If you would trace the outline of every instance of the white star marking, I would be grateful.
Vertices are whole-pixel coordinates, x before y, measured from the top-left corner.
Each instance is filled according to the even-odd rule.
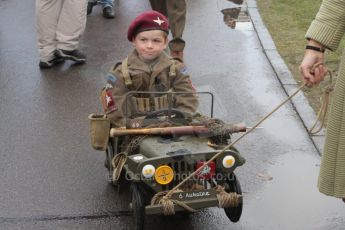
[[[157,19],[152,21],[157,22],[155,23],[159,24],[159,26],[165,22],[166,21],[162,20],[157,16]]]
[[[110,98],[107,94],[106,97],[106,101],[108,106],[112,99],[111,98],[111,96]]]
[[[206,166],[202,169],[201,168],[200,175],[205,175],[210,173],[211,169],[208,165]]]

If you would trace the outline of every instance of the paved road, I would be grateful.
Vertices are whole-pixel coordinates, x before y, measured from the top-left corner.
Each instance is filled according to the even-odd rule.
[[[121,1],[118,7],[116,20],[106,20],[102,18],[100,9],[96,8],[88,18],[87,28],[80,48],[88,54],[88,64],[75,66],[68,62],[51,70],[41,71],[38,67],[38,59],[34,21],[34,0],[0,0],[0,172],[0,229],[132,229],[131,215],[127,208],[129,198],[127,194],[117,195],[113,188],[106,184],[103,154],[90,149],[87,114],[102,111],[97,100],[99,91],[104,84],[104,75],[116,60],[120,60],[132,49],[126,38],[126,30],[131,18],[149,7],[147,1]],[[337,200],[317,193],[316,183],[320,160],[318,152],[306,131],[294,107],[289,104],[277,112],[256,131],[241,141],[237,146],[248,161],[238,172],[245,198],[244,210],[240,222],[233,224],[227,219],[223,211],[217,208],[208,209],[188,217],[149,218],[147,229],[191,229],[343,229],[345,222],[345,206]],[[188,5],[188,21],[185,33],[187,44],[185,57],[194,84],[199,91],[210,90],[216,95],[216,116],[228,122],[244,122],[251,126],[287,97],[271,64],[280,60],[266,59],[271,50],[263,49],[260,41],[266,43],[270,37],[259,39],[251,22],[238,23],[236,30],[231,29],[224,23],[222,10],[235,6],[227,0],[189,0]],[[250,11],[256,17],[252,19],[257,24],[260,19],[256,12],[255,1],[250,1]],[[287,88],[289,92],[294,86],[293,82]]]

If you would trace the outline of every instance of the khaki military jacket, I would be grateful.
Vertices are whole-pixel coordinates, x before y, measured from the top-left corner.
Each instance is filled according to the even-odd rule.
[[[170,57],[163,52],[153,63],[146,63],[140,59],[135,49],[127,58],[127,68],[123,68],[124,62],[118,63],[112,69],[108,77],[106,87],[102,90],[101,97],[102,104],[105,112],[115,126],[120,127],[125,125],[124,120],[124,113],[126,110],[124,100],[127,93],[131,91],[151,91],[166,92],[170,90],[174,92],[196,92],[187,73],[186,67],[183,64],[171,59]],[[174,107],[187,113],[193,113],[197,110],[198,104],[198,100],[196,94],[188,94],[175,96],[175,102]],[[127,70],[131,84],[127,84],[129,79],[125,77]],[[135,95],[139,97],[148,97],[146,93],[145,95]]]

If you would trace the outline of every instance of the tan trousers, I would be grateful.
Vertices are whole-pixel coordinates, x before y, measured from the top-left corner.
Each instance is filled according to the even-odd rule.
[[[170,27],[173,39],[169,42],[169,46],[170,50],[175,51],[183,51],[183,50],[185,46],[185,42],[182,38],[182,35],[185,27],[186,19],[186,0],[150,0],[151,5],[152,9],[160,12],[166,16],[168,17],[170,23]]]
[[[81,36],[84,31],[86,23],[86,16],[87,0],[36,0],[36,24],[38,36],[38,40],[39,52],[41,61],[49,61],[54,58],[54,52],[56,49],[73,50],[78,48],[79,41]]]

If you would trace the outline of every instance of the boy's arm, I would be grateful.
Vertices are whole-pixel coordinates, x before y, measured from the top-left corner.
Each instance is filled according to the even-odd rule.
[[[128,91],[128,90],[125,86],[124,80],[121,72],[119,66],[116,66],[115,70],[108,73],[106,86],[101,90],[100,100],[102,104],[105,113],[110,120],[112,124],[118,127],[124,126],[123,106],[125,95]]]
[[[189,94],[185,94],[177,95],[175,96],[176,102],[176,108],[181,110],[192,114],[196,112],[199,104],[198,98],[196,94],[195,95],[196,90],[192,84],[190,77],[188,73],[187,68],[183,63],[178,63],[176,66],[176,76],[173,81],[172,83],[172,87],[175,92],[189,92]]]

